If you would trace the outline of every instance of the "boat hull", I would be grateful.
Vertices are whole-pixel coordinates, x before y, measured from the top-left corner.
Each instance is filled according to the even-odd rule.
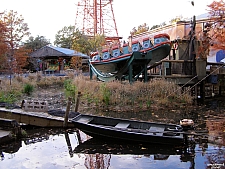
[[[117,119],[113,118],[96,116],[86,115],[80,115],[70,120],[74,123],[75,127],[79,129],[88,135],[94,138],[102,139],[107,140],[118,140],[134,142],[146,143],[169,144],[184,144],[184,137],[182,133],[179,133],[182,131],[181,126],[177,125],[166,124],[156,123],[144,122],[122,119]],[[166,129],[175,129],[178,128],[180,129],[172,132]],[[84,120],[88,118],[90,120]]]
[[[118,73],[120,74],[122,70],[126,67],[128,68],[131,64],[133,61],[137,66],[138,64],[140,65],[144,63],[146,64],[150,64],[151,65],[167,57],[170,53],[171,45],[170,47],[170,42],[164,42],[164,43],[157,45],[151,48],[138,51],[142,57],[141,59],[136,59],[134,55],[135,51],[134,53],[122,55],[115,58],[111,58],[107,60],[91,61],[90,59],[89,63],[99,71],[103,73]],[[122,72],[125,74],[128,72]],[[143,62],[143,63],[139,63],[139,62]]]

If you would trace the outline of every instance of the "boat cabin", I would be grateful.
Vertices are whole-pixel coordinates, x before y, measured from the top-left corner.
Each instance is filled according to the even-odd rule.
[[[94,52],[91,54],[92,60],[93,61],[100,61],[100,57],[98,53],[99,52]]]
[[[120,54],[120,50],[119,46],[116,46],[112,47],[112,55],[113,57],[117,57],[120,56],[121,52]]]
[[[166,34],[157,34],[159,35],[155,35],[154,38],[154,45],[155,45],[159,44],[163,42],[170,41],[170,37]]]
[[[102,58],[103,60],[107,60],[110,59],[110,53],[108,49],[103,49],[102,52]]]
[[[129,50],[129,45],[127,44],[123,44],[123,50],[122,48],[123,54],[129,54],[130,53]]]
[[[139,41],[137,40],[135,41],[133,41],[132,44],[132,52],[135,52],[140,50],[141,49],[141,45]]]
[[[147,49],[153,46],[153,45],[150,39],[147,37],[148,38],[144,38],[143,41],[142,47],[143,49]]]

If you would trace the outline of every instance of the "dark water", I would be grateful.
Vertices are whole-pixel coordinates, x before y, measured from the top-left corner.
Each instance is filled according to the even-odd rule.
[[[166,169],[170,168],[175,169],[185,169],[190,168],[194,169],[225,168],[225,120],[224,116],[225,110],[224,108],[225,104],[224,98],[219,100],[212,100],[206,103],[195,110],[190,111],[184,108],[183,111],[172,110],[168,111],[153,111],[138,113],[122,113],[108,112],[104,115],[109,116],[136,119],[148,121],[157,121],[177,124],[181,118],[192,118],[195,122],[196,126],[196,130],[207,132],[207,139],[201,140],[203,139],[196,140],[195,144],[191,144],[188,148],[179,146],[145,145],[119,142],[121,143],[111,143],[93,139],[81,132],[71,129],[66,131],[62,129],[44,129],[40,128],[36,129],[26,129],[29,137],[13,143],[0,146],[1,159],[0,164],[0,169],[32,169],[36,168],[41,169],[62,169],[66,168],[71,169],[81,169],[85,168],[90,169],[145,169],[149,168],[162,169]],[[78,136],[80,136],[82,141],[78,142]]]
[[[107,168],[116,169],[120,168],[123,169],[134,168],[132,169],[156,168],[165,169],[170,168],[179,169],[194,168],[199,169],[206,168],[210,168],[210,165],[218,165],[223,168],[225,152],[225,147],[210,143],[200,144],[194,145],[190,151],[182,147],[171,146],[147,145],[135,145],[127,143],[122,143],[118,144],[112,143],[108,143],[91,139],[83,143],[78,144],[77,136],[76,132],[71,131],[67,134],[63,131],[51,131],[44,129],[34,130],[41,135],[34,135],[30,138],[14,144],[10,144],[6,146],[2,146],[2,152],[0,164],[0,168],[13,169],[29,169],[38,168],[51,169],[76,168],[80,169],[85,168],[99,168],[103,169]],[[84,141],[88,138],[84,133],[79,133]]]

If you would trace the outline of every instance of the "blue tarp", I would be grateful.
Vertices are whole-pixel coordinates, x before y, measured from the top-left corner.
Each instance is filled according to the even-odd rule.
[[[222,61],[225,57],[225,50],[219,50],[216,54],[216,62],[221,62],[221,59]]]

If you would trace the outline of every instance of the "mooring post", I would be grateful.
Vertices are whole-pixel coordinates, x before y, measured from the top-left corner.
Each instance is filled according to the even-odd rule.
[[[76,99],[75,112],[78,112],[79,101],[80,95],[81,97],[81,92],[78,92],[77,99]]]
[[[68,100],[65,114],[63,126],[64,128],[67,127],[68,121],[68,117],[71,105],[71,102],[72,98],[70,97],[69,96]]]

